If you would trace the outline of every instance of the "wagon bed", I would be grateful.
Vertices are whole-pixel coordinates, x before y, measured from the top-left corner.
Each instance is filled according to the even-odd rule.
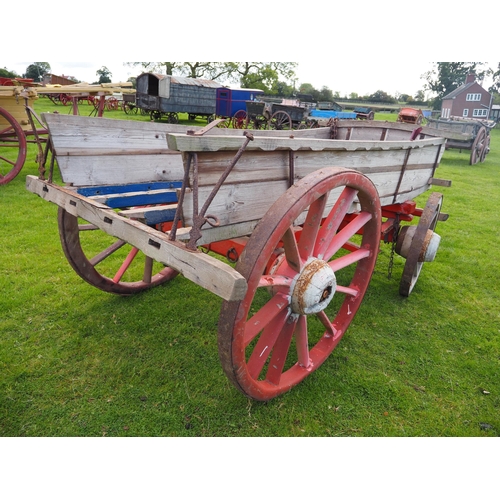
[[[285,392],[319,367],[340,340],[359,307],[369,283],[378,253],[380,239],[392,242],[414,267],[405,281],[411,291],[423,263],[419,256],[433,256],[436,236],[433,230],[440,216],[442,197],[434,192],[423,210],[417,209],[413,198],[429,189],[443,152],[444,139],[380,127],[368,129],[352,125],[295,131],[243,131],[209,128],[200,129],[171,125],[44,114],[50,135],[64,187],[53,182],[58,173],[50,172],[48,180],[27,176],[27,189],[59,206],[58,221],[62,247],[73,269],[87,282],[105,291],[127,295],[170,281],[179,273],[223,299],[219,325],[219,354],[225,373],[238,389],[251,398],[265,400]],[[108,240],[97,254],[93,237],[91,254],[87,253],[83,238],[96,231]],[[116,273],[98,267],[126,247],[125,258]],[[421,216],[415,231],[399,239],[401,221],[411,221],[414,215]],[[144,254],[139,277],[126,277],[139,252]],[[228,257],[229,264],[200,250],[200,246]],[[297,348],[288,350],[293,337]]]

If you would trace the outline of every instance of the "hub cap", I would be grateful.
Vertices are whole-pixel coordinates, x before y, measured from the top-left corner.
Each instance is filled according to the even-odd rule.
[[[310,314],[317,314],[326,308],[334,296],[336,284],[336,278],[334,272],[325,261],[318,259],[311,259],[305,266],[297,278],[293,288],[291,304],[292,311],[297,314],[307,315]]]

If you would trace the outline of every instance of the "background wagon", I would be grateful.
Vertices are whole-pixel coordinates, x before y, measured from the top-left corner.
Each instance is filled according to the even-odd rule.
[[[405,123],[416,124],[418,125],[422,123],[424,117],[423,113],[421,109],[405,107],[401,109],[398,115],[397,121]]]
[[[142,73],[136,79],[136,104],[138,108],[150,114],[152,119],[159,120],[166,117],[168,123],[178,123],[178,113],[188,113],[191,120],[200,115],[208,120],[216,115],[216,102],[217,90],[221,85],[216,81],[150,73]]]
[[[362,120],[374,120],[374,114],[375,114],[372,108],[368,107],[358,107],[354,108],[354,113],[356,113],[356,118]]]
[[[311,107],[308,103],[303,103],[296,99],[281,99],[277,102],[272,100],[250,101],[246,101],[246,119],[237,128],[269,129],[278,130],[287,130],[303,128],[307,128],[311,126],[308,120]]]
[[[216,97],[216,115],[219,117],[230,118],[232,122],[233,128],[246,128],[247,122],[246,101],[254,102],[265,93],[261,90],[257,89],[233,89],[226,87],[217,88]]]
[[[424,129],[427,134],[443,137],[447,139],[446,148],[465,150],[470,150],[470,166],[484,161],[490,149],[490,130],[497,124],[493,121],[483,120],[459,119],[436,119],[428,118]]]
[[[39,147],[37,161],[41,163],[43,154],[41,143],[46,141],[47,131],[33,111],[33,101],[38,98],[36,90],[32,89],[25,90],[22,86],[13,86],[9,85],[0,87],[0,185],[6,184],[16,177],[22,168],[26,159],[28,143],[37,143]]]
[[[36,160],[42,170],[45,163],[50,145],[47,140],[47,129],[33,109],[33,103],[40,95],[53,96],[61,96],[61,87],[40,87],[36,88],[10,85],[0,87],[0,185],[8,183],[17,176],[25,163],[28,143],[36,144],[38,149]],[[81,99],[91,100],[94,105],[92,113],[101,118],[105,109],[117,109],[118,101],[115,96],[122,95],[134,94],[135,90],[131,89],[131,83],[110,83],[108,84],[92,85],[82,84],[64,86],[64,94],[72,104],[73,114],[78,115],[78,104]],[[31,81],[19,81],[17,81],[30,86]]]

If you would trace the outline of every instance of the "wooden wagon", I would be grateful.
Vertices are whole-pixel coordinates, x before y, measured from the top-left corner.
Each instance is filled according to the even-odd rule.
[[[39,97],[35,89],[25,89],[21,86],[2,86],[0,90],[0,185],[6,184],[14,179],[22,169],[27,155],[27,147],[29,143],[36,143],[38,147],[37,162],[42,163],[44,154],[42,144],[45,142],[47,131],[33,109],[33,101]]]
[[[421,109],[415,108],[403,107],[399,112],[397,120],[398,122],[414,124],[420,125],[423,121],[424,117],[423,113]]]
[[[74,270],[88,283],[107,292],[129,295],[172,280],[179,273],[222,298],[218,336],[220,359],[227,377],[247,396],[259,400],[268,400],[290,389],[319,367],[338,344],[361,304],[375,266],[381,240],[390,244],[407,259],[399,291],[406,296],[412,291],[424,262],[433,260],[440,240],[434,229],[441,215],[442,194],[432,193],[424,209],[418,209],[413,198],[429,189],[443,152],[445,139],[392,129],[389,124],[368,128],[351,125],[293,131],[244,131],[212,128],[192,128],[175,125],[44,114],[63,184],[56,184],[52,170],[47,180],[28,175],[26,189],[59,206],[58,222],[63,251]],[[206,250],[228,257],[227,264]],[[401,226],[419,216],[418,225]]]
[[[298,100],[292,99],[291,100],[283,99],[279,102],[253,101],[246,101],[246,116],[240,115],[241,119],[240,123],[235,128],[271,129],[276,130],[289,130],[301,128],[305,128],[306,123],[310,110],[308,106],[301,104]]]
[[[48,131],[34,110],[33,103],[41,95],[60,95],[62,87],[55,86],[32,88],[19,86],[0,86],[0,185],[9,183],[19,174],[26,160],[28,144],[37,144],[37,150],[36,162],[42,170],[45,163],[50,145],[47,140]],[[65,94],[72,103],[73,114],[78,115],[78,104],[80,99],[92,97],[95,106],[91,114],[102,117],[106,104],[111,102],[109,98],[113,99],[113,94],[120,92],[132,96],[136,91],[131,88],[132,84],[128,82],[95,85],[80,84],[76,85],[68,85],[64,87]]]
[[[447,138],[446,148],[450,148],[462,150],[470,150],[470,166],[479,162],[483,162],[490,150],[490,131],[497,123],[487,120],[461,119],[434,119],[428,118],[424,132],[430,135],[440,136]]]
[[[169,123],[174,124],[178,123],[178,113],[187,113],[191,120],[201,115],[209,121],[215,117],[217,101],[217,90],[222,85],[214,81],[205,79],[147,73],[143,73],[136,78],[137,89],[136,100],[136,106],[150,115],[152,119],[158,121],[164,119]]]

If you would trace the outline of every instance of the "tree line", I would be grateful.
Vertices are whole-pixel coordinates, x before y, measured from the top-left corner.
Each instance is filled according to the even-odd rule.
[[[237,85],[243,88],[251,88],[263,90],[269,96],[293,97],[302,94],[310,95],[315,102],[343,99],[389,104],[404,103],[430,106],[436,109],[440,109],[442,98],[463,84],[467,75],[473,72],[479,82],[488,77],[493,81],[488,90],[493,94],[495,103],[500,103],[500,62],[496,68],[490,68],[486,62],[442,62],[432,63],[432,68],[420,77],[424,82],[423,87],[415,95],[403,94],[391,95],[381,89],[369,95],[361,96],[355,93],[343,96],[337,91],[332,91],[327,85],[318,90],[310,83],[298,83],[296,73],[297,63],[293,62],[128,62],[124,65],[137,69],[138,73],[151,72],[197,78],[203,78],[218,81],[225,85]],[[15,77],[30,78],[37,82],[42,81],[44,75],[51,72],[50,64],[46,62],[34,62],[27,67],[23,76],[0,67],[0,77],[17,78]],[[92,83],[112,83],[112,74],[106,66],[102,66],[96,73],[97,81]],[[128,79],[135,85],[135,78]]]

